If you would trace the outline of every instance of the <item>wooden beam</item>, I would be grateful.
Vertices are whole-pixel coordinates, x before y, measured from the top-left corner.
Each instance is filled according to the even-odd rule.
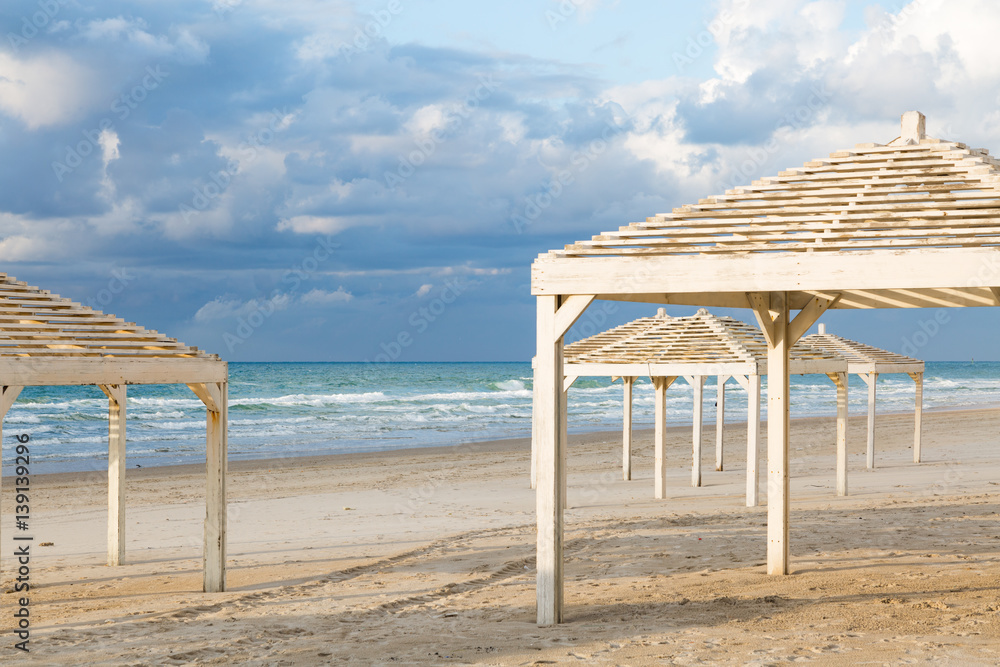
[[[631,481],[632,448],[633,428],[632,429],[633,406],[633,391],[634,383],[636,378],[632,377],[624,377],[623,416],[623,477],[624,481]]]
[[[1000,305],[1000,287],[988,287],[993,296],[996,302],[996,305]]]
[[[537,516],[536,601],[537,625],[551,626],[562,622],[563,606],[563,562],[564,514],[560,480],[563,474],[560,440],[562,436],[561,414],[566,408],[563,398],[563,330],[559,330],[556,321],[560,299],[555,296],[539,296],[537,300],[536,336],[537,379],[534,390],[538,393],[537,442],[537,469],[536,512]]]
[[[595,295],[574,294],[563,298],[557,313],[555,323],[555,331],[561,337],[565,335],[590,304],[594,301]]]
[[[770,292],[804,291],[808,292],[910,289],[963,289],[982,284],[977,274],[984,267],[992,266],[1000,255],[997,247],[942,247],[938,248],[890,248],[852,252],[756,252],[709,255],[701,254],[675,254],[573,258],[542,256],[532,264],[532,295],[551,294],[594,293],[612,298],[617,294],[651,293]]]
[[[724,467],[724,435],[725,413],[725,401],[726,393],[725,386],[730,376],[717,376],[716,424],[716,471],[723,471]]]
[[[914,463],[920,463],[922,459],[922,454],[921,450],[922,444],[922,409],[923,379],[924,375],[921,371],[920,373],[909,373],[910,377],[915,381],[915,426],[913,450],[913,457]]]
[[[209,388],[212,385],[205,383],[188,383],[187,385],[192,392],[203,402],[208,410],[219,411],[220,407],[217,403],[215,395]]]
[[[580,375],[568,375],[564,377],[563,390],[568,391],[575,382],[575,381],[579,379]]]
[[[12,385],[23,386],[106,385],[143,384],[177,384],[224,381],[227,377],[227,363],[221,360],[200,358],[160,358],[126,359],[110,357],[8,357],[0,358],[0,376]]]
[[[216,409],[206,406],[206,515],[204,527],[203,576],[203,590],[207,593],[222,592],[226,590],[227,516],[226,488],[228,439],[227,431],[228,415],[228,382],[205,385]]]
[[[770,296],[770,309],[775,315],[772,321],[772,338],[768,346],[768,523],[767,573],[771,575],[787,575],[789,571],[789,436],[790,422],[789,399],[789,353],[791,345],[788,340],[789,318],[787,295],[783,292],[772,292]]]
[[[108,525],[107,529],[108,545],[107,565],[118,566],[124,564],[125,554],[125,524],[126,512],[125,505],[126,449],[126,401],[127,385],[100,385],[100,389],[106,394],[109,400],[108,508]]]
[[[808,304],[803,308],[790,324],[789,329],[789,344],[794,345],[808,330],[819,318],[824,312],[835,305],[840,299],[842,295],[838,294],[832,299],[829,299],[817,296],[810,300]]]
[[[848,495],[848,484],[847,480],[848,466],[848,454],[846,441],[848,413],[848,373],[829,374],[837,389],[837,429],[836,452],[836,493],[839,497]]]
[[[770,301],[770,295],[765,293],[747,293],[747,300],[757,320],[761,330],[769,347],[774,345],[774,315],[771,310]]]
[[[755,508],[759,503],[760,424],[761,408],[761,378],[759,374],[748,376],[748,412],[747,435],[747,487],[746,506]]]

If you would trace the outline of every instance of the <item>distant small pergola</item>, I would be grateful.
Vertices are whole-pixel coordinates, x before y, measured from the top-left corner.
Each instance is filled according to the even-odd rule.
[[[761,376],[767,373],[767,344],[757,328],[729,317],[718,317],[701,308],[694,316],[668,317],[662,308],[656,317],[642,318],[565,346],[565,390],[580,377],[609,376],[624,379],[623,440],[623,478],[631,480],[632,436],[632,397],[634,381],[641,376],[651,377],[656,393],[654,416],[654,498],[666,499],[666,462],[665,451],[666,429],[666,391],[678,377],[682,377],[693,387],[692,486],[702,486],[703,389],[707,375],[718,377],[716,469],[723,470],[722,427],[726,381],[733,379],[748,392],[746,505],[752,507],[759,503],[759,449]],[[838,388],[838,402],[844,409],[838,412],[838,464],[838,480],[843,479],[846,494],[847,362],[839,355],[802,344],[792,349],[790,365],[792,374],[821,374],[829,376]],[[537,479],[533,438],[532,487]]]
[[[109,398],[108,521],[108,565],[122,565],[125,554],[126,389],[129,384],[186,384],[206,406],[207,420],[206,445],[206,516],[204,524],[204,592],[224,592],[226,584],[226,500],[228,377],[227,363],[218,358],[149,329],[97,311],[0,273],[0,440],[2,444],[2,421],[24,386],[97,385]]]
[[[915,383],[915,422],[913,452],[914,463],[921,463],[922,400],[925,363],[920,360],[826,333],[825,324],[820,324],[818,333],[804,337],[795,345],[806,344],[814,348],[825,350],[846,360],[848,364],[848,372],[859,376],[868,386],[868,411],[866,461],[868,469],[875,469],[875,460],[876,387],[878,376],[882,374],[908,374]]]
[[[537,299],[536,426],[538,452],[537,525],[537,623],[544,626],[563,622],[563,560],[566,412],[563,336],[595,299],[713,307],[748,308],[753,312],[767,342],[769,384],[767,573],[777,575],[789,574],[789,381],[791,349],[827,309],[994,307],[1000,305],[1000,163],[983,150],[926,136],[924,115],[912,111],[903,115],[900,135],[887,144],[862,144],[754,183],[539,256],[532,266],[531,292]]]

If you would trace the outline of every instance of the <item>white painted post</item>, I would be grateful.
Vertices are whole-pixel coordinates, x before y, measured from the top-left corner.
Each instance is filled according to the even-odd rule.
[[[112,566],[123,565],[125,556],[125,515],[126,431],[126,403],[127,385],[103,385],[99,387],[109,398],[109,441],[108,474],[108,550],[107,565]]]
[[[837,386],[837,430],[836,453],[836,492],[838,496],[848,496],[847,476],[848,472],[848,455],[846,439],[847,434],[848,406],[848,373],[838,373],[831,376]]]
[[[748,416],[747,439],[747,488],[746,505],[753,508],[759,504],[759,470],[760,448],[761,385],[761,378],[759,374],[748,376]]]
[[[867,437],[867,469],[872,470],[875,466],[875,429],[876,407],[876,390],[878,373],[873,372],[868,375],[868,414]]]
[[[692,382],[693,394],[693,441],[692,486],[700,488],[702,477],[701,470],[702,460],[703,418],[703,400],[705,376],[695,376],[688,380]]]
[[[568,467],[567,463],[568,457],[568,388],[563,388],[562,392],[560,405],[562,406],[559,415],[559,426],[560,430],[559,445],[559,456],[560,462],[558,468],[560,472],[559,479],[559,484],[562,506],[564,510],[569,507],[568,500]],[[559,387],[566,387],[562,383]]]
[[[915,426],[913,450],[914,463],[920,463],[922,459],[921,443],[922,425],[922,404],[923,382],[923,373],[910,374],[915,383]]]
[[[772,292],[770,296],[770,312],[772,316],[772,338],[768,346],[768,528],[767,573],[771,575],[787,575],[789,571],[789,518],[790,514],[789,477],[789,437],[790,423],[789,400],[789,309],[787,292]]]
[[[541,626],[555,625],[562,621],[563,597],[563,501],[560,482],[562,478],[561,415],[565,409],[563,385],[563,338],[557,334],[556,316],[559,305],[559,296],[537,296],[537,355],[536,388],[538,397],[537,442],[537,481],[536,500],[537,522],[537,581],[536,585],[537,607],[537,624]]]
[[[532,415],[530,477],[530,488],[535,490],[537,483],[537,428],[538,406],[538,374],[536,368],[536,361],[534,357],[532,360],[533,378],[532,405]]]
[[[623,477],[624,481],[631,481],[631,473],[632,443],[633,431],[632,427],[633,405],[633,389],[635,377],[623,377],[624,387],[623,412]]]
[[[666,471],[665,443],[666,417],[665,418],[667,380],[663,377],[655,377],[653,381],[655,392],[654,425],[654,498],[659,499],[666,499],[665,483]]]
[[[205,386],[215,405],[207,405],[206,416],[206,517],[204,527],[204,544],[203,561],[204,592],[222,592],[226,590],[227,514],[226,486],[228,437],[227,433],[228,411],[228,382],[206,384]]]
[[[716,471],[723,471],[724,467],[724,433],[725,411],[726,382],[729,380],[728,376],[717,376],[717,383],[716,427]]]

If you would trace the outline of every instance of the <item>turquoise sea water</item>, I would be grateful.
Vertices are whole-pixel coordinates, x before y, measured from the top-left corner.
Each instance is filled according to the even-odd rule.
[[[230,401],[229,448],[231,460],[368,451],[455,444],[479,440],[529,436],[531,421],[531,363],[235,363],[230,363]],[[28,387],[22,393],[4,421],[4,475],[13,462],[13,435],[24,433],[31,435],[33,473],[77,470],[101,470],[107,455],[107,400],[97,387]],[[199,462],[204,460],[204,407],[185,386],[129,386],[127,409],[128,466]],[[927,409],[1000,406],[1000,362],[928,362],[923,403]],[[571,432],[619,429],[621,422],[621,382],[612,386],[608,378],[581,378],[570,391],[569,423]],[[793,416],[835,415],[834,385],[823,375],[792,378]],[[878,385],[880,412],[912,411],[914,384],[907,375],[882,375]],[[675,424],[691,423],[691,388],[680,380],[668,392],[668,419]],[[637,427],[652,426],[653,392],[648,380],[641,380],[635,389],[635,422]],[[746,394],[731,381],[727,395],[727,420],[745,420]],[[850,378],[851,413],[864,415],[867,408],[867,390],[858,377]],[[714,424],[715,380],[709,378],[705,396],[705,420]]]

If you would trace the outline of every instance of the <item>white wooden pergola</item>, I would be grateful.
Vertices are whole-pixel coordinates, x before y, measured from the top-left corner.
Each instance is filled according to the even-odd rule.
[[[789,573],[789,350],[828,308],[992,307],[1000,305],[1000,164],[984,150],[926,136],[924,116],[915,111],[903,115],[901,135],[886,145],[864,143],[754,183],[539,256],[532,266],[532,294],[537,297],[536,426],[538,446],[537,535],[537,622],[544,626],[563,620],[563,493],[565,471],[566,407],[563,335],[595,299],[752,309],[767,341],[769,383],[767,573],[778,576]]]
[[[868,470],[875,469],[876,386],[879,375],[888,374],[907,374],[915,382],[915,422],[913,452],[914,463],[921,463],[922,397],[925,365],[923,361],[827,333],[824,324],[820,324],[818,333],[803,338],[797,345],[804,343],[842,357],[848,362],[848,373],[858,375],[868,386],[868,409],[866,463]]]
[[[219,592],[226,589],[226,499],[228,376],[227,363],[218,358],[149,329],[97,311],[0,273],[0,439],[2,443],[2,421],[24,386],[97,385],[109,398],[108,521],[108,565],[122,565],[125,555],[126,391],[129,384],[185,384],[205,403],[207,416],[206,449],[206,516],[204,524],[204,592]]]
[[[609,376],[624,379],[623,438],[623,479],[631,480],[632,456],[632,397],[634,382],[640,376],[650,376],[656,392],[654,415],[654,498],[666,499],[666,390],[682,376],[693,387],[692,486],[702,486],[703,389],[707,375],[718,377],[719,417],[724,415],[724,386],[731,378],[748,392],[746,504],[751,507],[759,503],[759,449],[761,376],[767,373],[767,343],[757,328],[729,317],[718,317],[701,308],[694,316],[670,317],[661,309],[656,317],[641,318],[566,346],[564,350],[564,386],[567,390],[580,377]],[[800,343],[790,353],[790,374],[826,374],[838,386],[838,397],[845,408],[838,416],[838,453],[846,448],[847,362],[839,355]],[[716,470],[723,470],[722,439],[717,437]],[[536,486],[535,442],[533,438],[532,469],[532,487]],[[846,479],[846,453],[843,472],[838,469],[838,478]],[[721,425],[717,419],[717,435],[722,435]]]

